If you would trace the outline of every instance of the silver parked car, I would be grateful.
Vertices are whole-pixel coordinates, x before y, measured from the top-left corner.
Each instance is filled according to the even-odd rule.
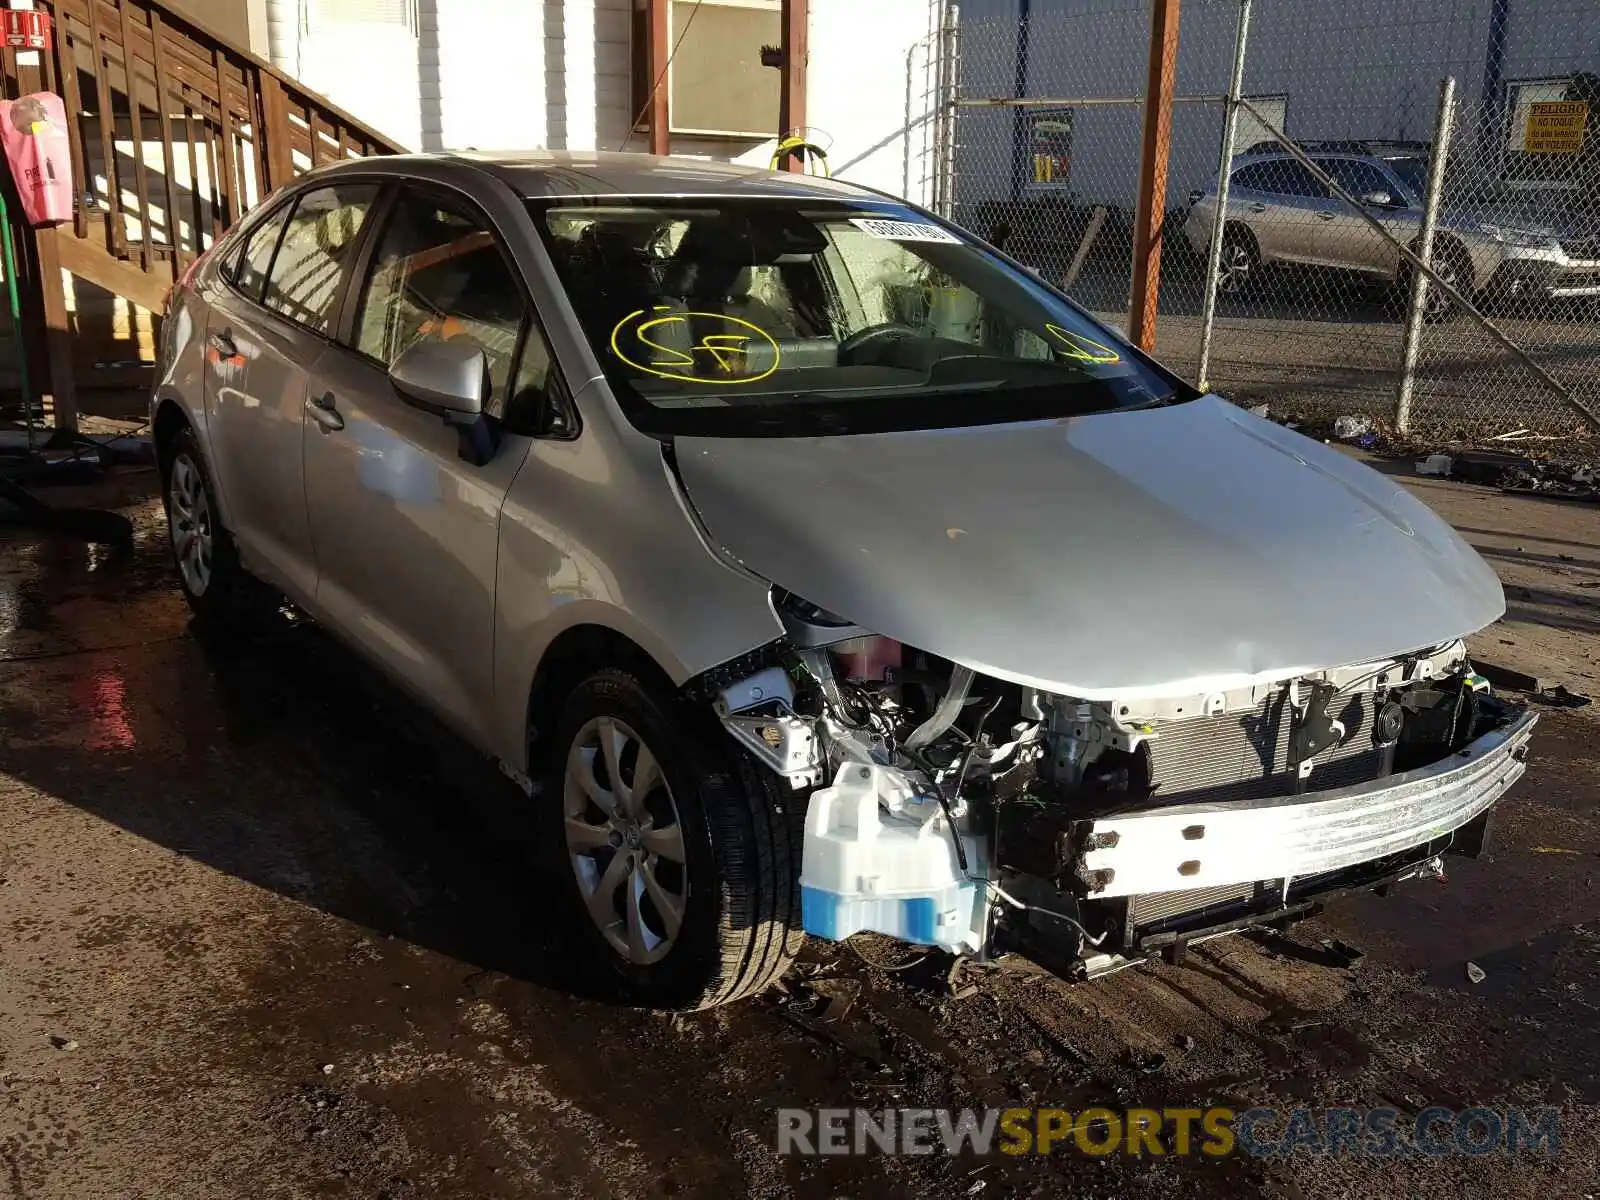
[[[1351,272],[1383,284],[1405,286],[1410,272],[1396,245],[1413,246],[1420,235],[1428,166],[1428,147],[1418,142],[1301,142],[1309,158],[1351,196],[1361,200],[1389,233],[1383,237],[1303,166],[1274,143],[1254,147],[1234,160],[1219,277],[1219,290],[1230,295],[1243,291],[1265,266],[1315,266]],[[1600,229],[1571,216],[1504,200],[1465,205],[1450,202],[1465,187],[1447,187],[1436,236],[1434,270],[1464,293],[1498,299],[1560,299],[1600,296]],[[1183,231],[1193,249],[1204,255],[1210,243],[1218,194],[1214,184],[1193,194]],[[1446,316],[1454,305],[1442,291],[1430,289],[1427,315]]]
[[[1440,854],[1480,845],[1491,806],[1519,775],[1533,718],[1496,701],[1470,669],[1461,639],[1502,613],[1497,577],[1438,517],[1386,478],[1330,449],[1191,389],[1017,264],[918,208],[849,184],[681,160],[542,155],[401,157],[345,163],[306,176],[247,216],[177,287],[164,331],[153,416],[178,579],[200,622],[240,631],[286,597],[422,701],[524,786],[593,948],[648,1002],[702,1007],[754,993],[782,973],[804,932],[836,939],[867,929],[980,957],[1017,950],[1076,976],[1093,975],[1231,928],[1294,918],[1329,891],[1440,871]]]

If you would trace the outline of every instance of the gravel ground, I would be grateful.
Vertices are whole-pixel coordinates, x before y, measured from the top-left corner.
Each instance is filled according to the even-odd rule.
[[[1186,965],[1140,968],[1079,987],[1020,971],[967,971],[952,996],[941,961],[911,965],[904,948],[868,939],[857,952],[813,943],[787,991],[711,1014],[678,1018],[616,1007],[547,922],[551,881],[528,868],[518,793],[384,690],[316,629],[296,625],[246,650],[199,642],[167,577],[156,505],[133,497],[137,544],[123,556],[60,541],[9,536],[0,555],[0,1197],[14,1198],[851,1196],[1593,1196],[1600,1176],[1600,912],[1595,709],[1549,711],[1537,732],[1529,774],[1502,806],[1489,859],[1450,861],[1450,880],[1339,900],[1284,942],[1226,938],[1193,950]],[[1284,1106],[1559,1105],[1564,1124],[1558,1157],[1352,1159],[892,1157],[781,1159],[774,1152],[776,1107],[1030,1104]],[[1477,639],[1480,656],[1558,675],[1581,692],[1600,684],[1600,508],[1520,499],[1434,480],[1416,486],[1490,556],[1509,584],[1509,619]],[[1366,951],[1351,970],[1311,961],[1325,938]]]

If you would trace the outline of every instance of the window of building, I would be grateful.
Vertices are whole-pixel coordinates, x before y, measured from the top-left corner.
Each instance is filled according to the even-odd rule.
[[[761,48],[781,43],[780,0],[669,0],[668,45],[673,48],[667,81],[670,129],[673,133],[739,136],[763,139],[776,135],[779,113],[780,71],[761,65]],[[634,108],[643,115],[655,81],[650,78],[647,59],[648,13],[642,5],[635,9],[633,46]]]

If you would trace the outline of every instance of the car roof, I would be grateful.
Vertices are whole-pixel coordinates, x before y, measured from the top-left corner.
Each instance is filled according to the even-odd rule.
[[[479,152],[470,151],[386,156],[342,163],[334,170],[376,169],[386,174],[406,174],[408,166],[427,164],[434,168],[469,167],[492,174],[525,198],[556,198],[712,196],[883,199],[880,194],[858,186],[821,177],[768,170],[730,163],[635,153],[584,151]]]

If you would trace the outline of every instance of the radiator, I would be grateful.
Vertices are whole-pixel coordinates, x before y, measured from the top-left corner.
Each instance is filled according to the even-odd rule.
[[[1190,913],[1219,904],[1250,899],[1256,894],[1258,885],[1254,883],[1243,883],[1188,890],[1151,893],[1129,897],[1131,923],[1138,927],[1146,926],[1170,917]]]
[[[1296,775],[1287,763],[1292,713],[1285,690],[1280,690],[1254,710],[1162,724],[1157,737],[1148,743],[1156,803],[1242,800],[1293,794]],[[1307,790],[1326,790],[1376,778],[1380,755],[1372,740],[1372,726],[1378,700],[1374,693],[1358,693],[1334,699],[1329,713],[1344,724],[1345,739],[1315,756]]]

